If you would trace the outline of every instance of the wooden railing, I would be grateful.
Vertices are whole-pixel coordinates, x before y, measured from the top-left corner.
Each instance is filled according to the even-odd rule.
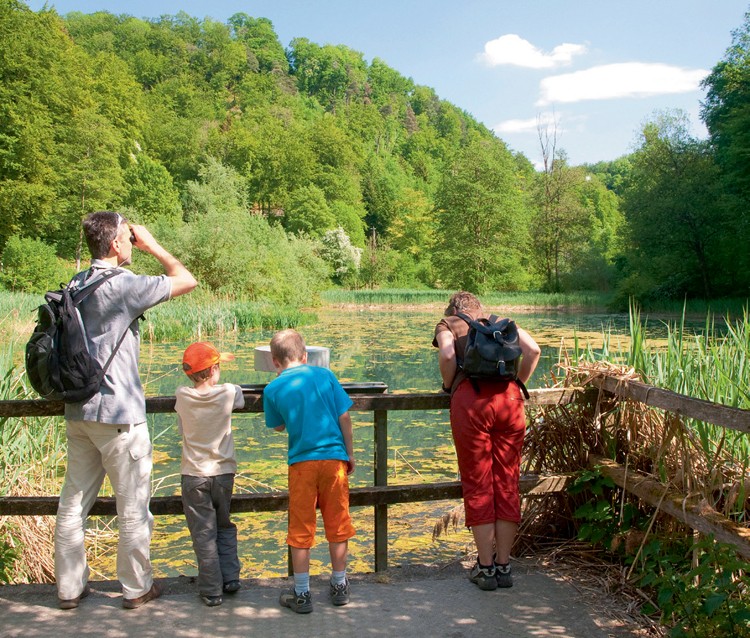
[[[712,534],[716,540],[733,545],[743,558],[750,560],[750,528],[726,517],[705,503],[699,494],[684,494],[647,475],[634,471],[603,456],[590,455],[589,464],[596,467],[623,489],[635,495],[641,500],[666,513],[702,534]],[[631,399],[656,408],[746,434],[750,434],[750,411],[727,406],[688,396],[639,382],[605,376],[591,381],[592,385],[621,399]],[[745,484],[750,486],[750,477],[746,477]]]
[[[374,512],[375,570],[387,569],[388,504],[461,498],[460,482],[444,482],[425,484],[389,486],[387,478],[388,436],[388,412],[403,410],[448,410],[450,397],[442,393],[377,394],[379,388],[350,384],[348,388],[353,402],[352,411],[373,412],[374,454],[374,486],[353,488],[350,493],[350,505],[355,506],[373,506]],[[623,381],[610,376],[591,380],[590,388],[532,389],[526,408],[549,405],[566,405],[579,400],[593,401],[598,392],[638,401],[647,405],[744,433],[750,433],[750,411],[716,404],[633,381]],[[597,467],[623,489],[699,531],[734,545],[740,555],[750,560],[750,529],[729,519],[692,497],[678,493],[651,477],[631,470],[605,457],[590,455],[589,464]],[[0,497],[0,515],[55,515],[58,500],[56,496],[40,497]],[[288,498],[286,491],[235,495],[232,501],[232,512],[280,511],[287,508]],[[63,402],[33,401],[0,401],[0,417],[63,415]],[[568,475],[521,476],[520,490],[523,495],[531,496],[563,491],[572,477]],[[183,514],[179,496],[152,498],[151,511],[156,515]],[[245,407],[240,412],[262,412],[262,386],[245,386]],[[146,400],[148,413],[168,413],[174,410],[175,397],[151,397]],[[97,498],[90,514],[115,515],[115,503],[113,498]]]
[[[461,486],[458,481],[423,484],[389,486],[387,469],[388,449],[388,411],[447,410],[449,406],[449,395],[441,393],[386,394],[384,384],[343,384],[353,401],[352,411],[373,412],[374,458],[374,484],[370,487],[351,488],[350,495],[350,506],[373,506],[374,512],[375,571],[386,570],[388,563],[388,505],[399,503],[460,499],[462,495]],[[58,496],[37,497],[0,497],[0,516],[56,515]],[[282,511],[288,507],[288,495],[285,491],[233,495],[231,512]],[[64,403],[41,400],[24,401],[0,401],[0,417],[45,416],[57,416],[64,414]],[[566,475],[548,475],[544,476],[522,476],[520,486],[522,494],[531,496],[564,490],[571,477]],[[527,407],[572,403],[579,394],[579,389],[531,389]],[[182,515],[183,511],[180,496],[152,497],[150,508],[154,515]],[[255,413],[262,412],[262,385],[243,386],[246,407],[236,412]],[[169,413],[174,411],[175,400],[173,396],[148,397],[146,403],[147,413]],[[116,515],[115,498],[101,496],[95,502],[90,513],[94,515]]]

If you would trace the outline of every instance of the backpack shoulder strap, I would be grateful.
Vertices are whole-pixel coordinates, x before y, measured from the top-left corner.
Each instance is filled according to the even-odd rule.
[[[103,269],[99,268],[95,269],[91,268],[89,273],[83,281],[83,284],[71,292],[71,297],[76,307],[106,281],[123,272],[118,269],[109,268]],[[119,338],[115,346],[107,360],[102,367],[102,379],[124,340],[133,323],[138,322],[136,318],[125,330]]]
[[[453,316],[459,317],[461,319],[471,326],[471,325],[474,320],[470,317],[467,315],[463,313],[456,313]]]
[[[76,307],[106,281],[122,272],[118,269],[106,268],[108,269],[98,269],[95,271],[91,268],[91,275],[87,275],[87,278],[83,280],[83,283],[71,291],[71,296]],[[71,282],[75,280],[75,277]]]

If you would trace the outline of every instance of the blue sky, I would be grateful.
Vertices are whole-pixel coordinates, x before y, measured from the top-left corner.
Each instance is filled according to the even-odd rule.
[[[47,4],[62,14],[72,11],[91,12],[101,10],[147,18],[176,14],[180,9],[195,17],[224,22],[237,11],[270,19],[284,47],[295,37],[305,37],[319,44],[343,44],[363,53],[368,62],[377,57],[417,83],[434,88],[439,96],[462,108],[490,128],[514,150],[523,152],[533,163],[540,160],[537,122],[548,123],[548,131],[557,130],[557,147],[565,150],[572,164],[614,159],[633,150],[641,124],[659,110],[678,108],[690,114],[696,137],[707,134],[698,116],[704,94],[699,87],[700,81],[723,56],[731,41],[731,31],[742,26],[748,0],[457,0],[189,0],[49,0]],[[27,4],[36,11],[45,4],[44,0],[28,0]]]

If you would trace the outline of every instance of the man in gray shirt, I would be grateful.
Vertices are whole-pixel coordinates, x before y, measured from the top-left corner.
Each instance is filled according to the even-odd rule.
[[[115,493],[119,528],[117,574],[122,587],[124,609],[134,609],[159,596],[162,592],[153,579],[150,557],[150,546],[153,518],[149,510],[152,449],[146,420],[145,397],[138,370],[140,340],[138,318],[151,307],[193,290],[198,283],[181,263],[159,244],[145,227],[131,224],[116,212],[102,211],[90,214],[83,220],[83,230],[92,256],[91,269],[78,274],[73,281],[83,281],[101,269],[119,269],[119,274],[109,279],[81,303],[80,310],[91,353],[103,367],[124,334],[122,342],[110,364],[98,393],[87,401],[65,405],[68,448],[68,464],[58,508],[55,535],[55,571],[60,609],[74,609],[89,592],[88,579],[89,573],[84,544],[86,519],[106,474]],[[130,264],[133,246],[154,256],[164,268],[165,274],[158,276],[137,275],[122,267]]]

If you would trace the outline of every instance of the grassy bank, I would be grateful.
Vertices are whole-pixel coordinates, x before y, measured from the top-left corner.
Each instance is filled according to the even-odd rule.
[[[611,294],[597,291],[583,291],[563,293],[528,292],[492,292],[479,296],[486,307],[509,307],[513,308],[562,309],[617,312],[628,312],[627,307],[615,307]],[[321,294],[323,301],[330,304],[397,305],[446,304],[453,291],[447,290],[391,289],[362,289],[358,290],[332,289]],[[718,316],[741,317],[749,302],[748,298],[727,298],[711,300],[693,299],[687,301],[664,299],[651,301],[647,306],[643,306],[643,311],[655,315],[679,316],[684,312],[693,317],[704,317],[710,314]]]
[[[317,318],[314,313],[290,307],[277,306],[262,303],[236,300],[199,293],[192,293],[155,307],[146,313],[146,319],[142,328],[142,335],[154,341],[196,340],[254,329],[270,329],[275,330],[313,323]]]
[[[609,297],[603,293],[591,292],[559,293],[515,292],[495,292],[481,295],[482,302],[488,306],[500,306],[550,308],[576,308],[599,309],[606,307]],[[446,304],[453,291],[437,290],[375,289],[348,290],[342,289],[332,289],[322,293],[322,300],[327,303],[372,305],[383,304],[403,304],[407,305],[426,304]]]
[[[178,340],[184,341],[220,337],[230,333],[253,329],[280,329],[313,323],[317,319],[315,313],[290,307],[278,306],[265,303],[236,300],[197,291],[157,306],[146,313],[141,328],[142,338],[158,342]],[[0,291],[0,322],[5,330],[1,342],[26,340],[33,329],[36,308],[44,301],[42,295]]]

